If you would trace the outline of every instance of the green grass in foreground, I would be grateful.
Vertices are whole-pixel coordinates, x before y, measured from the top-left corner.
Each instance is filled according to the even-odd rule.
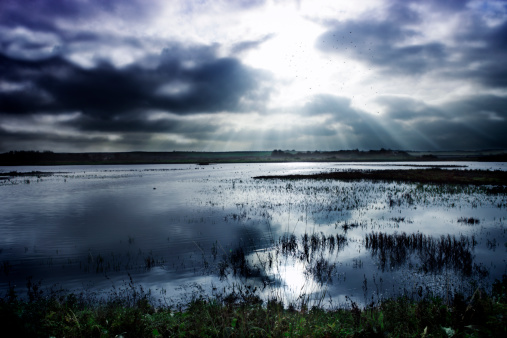
[[[233,336],[237,337],[256,336],[279,337],[290,336],[347,336],[351,337],[370,336],[449,337],[454,336],[491,337],[507,337],[507,275],[502,280],[495,283],[491,294],[477,290],[469,300],[456,294],[448,306],[442,298],[432,298],[416,301],[406,298],[390,299],[362,310],[352,303],[349,309],[325,310],[318,308],[285,309],[281,303],[275,300],[270,301],[264,306],[259,298],[251,293],[231,294],[226,297],[207,299],[201,297],[190,302],[184,310],[176,310],[166,306],[157,308],[150,303],[150,294],[130,284],[129,288],[114,292],[105,300],[92,299],[81,294],[66,294],[56,292],[46,295],[40,290],[40,286],[29,282],[27,300],[20,300],[13,289],[0,300],[0,324],[3,330],[17,336],[64,337],[116,337],[199,336]]]

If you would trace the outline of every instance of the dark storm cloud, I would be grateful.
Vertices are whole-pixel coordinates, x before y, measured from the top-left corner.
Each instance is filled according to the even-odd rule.
[[[167,117],[156,119],[152,119],[145,114],[140,113],[138,114],[123,114],[120,118],[112,120],[106,120],[84,115],[72,120],[59,123],[62,126],[69,126],[84,132],[95,131],[119,133],[173,133],[189,135],[193,137],[201,137],[204,135],[212,134],[218,130],[219,126],[208,119],[202,118],[198,120],[187,120],[176,117]]]
[[[244,52],[249,50],[258,48],[260,45],[274,37],[274,34],[269,34],[257,40],[245,41],[240,42],[233,45],[231,49],[231,53],[236,54]]]
[[[86,149],[85,143],[102,148],[106,146],[133,148],[176,145],[183,139],[186,144],[209,138],[220,128],[211,116],[221,111],[239,113],[253,109],[261,109],[270,96],[265,81],[268,77],[265,73],[246,66],[236,58],[218,56],[219,44],[201,45],[184,43],[163,39],[155,35],[139,37],[123,35],[116,28],[119,21],[124,24],[130,20],[138,24],[151,17],[157,10],[157,4],[151,3],[148,7],[144,1],[30,1],[0,1],[0,86],[0,124],[2,140],[0,146],[1,150],[17,149],[16,144],[27,149],[37,141],[53,149],[60,149],[63,143],[74,149]],[[261,5],[263,1],[243,1],[226,4],[234,10],[245,10]],[[235,47],[237,53],[255,47],[271,37],[267,35],[258,41],[239,42]],[[117,51],[115,55],[138,53],[133,61],[120,67],[110,52]],[[151,133],[170,133],[175,137],[173,141],[155,139]],[[200,4],[194,3],[194,9],[201,10]],[[60,127],[66,133],[55,133]],[[198,118],[186,118],[200,113]],[[105,29],[98,31],[102,24]]]
[[[257,92],[262,77],[260,73],[241,64],[238,60],[230,58],[211,58],[207,55],[204,62],[185,67],[184,61],[190,60],[183,54],[173,53],[169,50],[162,54],[160,64],[154,69],[148,69],[134,65],[119,69],[104,61],[92,69],[84,69],[60,57],[37,61],[23,61],[0,55],[0,67],[4,80],[16,83],[21,81],[28,84],[24,90],[4,92],[0,93],[0,111],[4,114],[31,114],[39,112],[56,113],[79,111],[84,114],[107,120],[122,114],[151,109],[158,109],[180,114],[184,114],[200,112],[209,113],[221,111],[240,111],[245,108],[241,103],[242,98],[251,96],[262,95]],[[182,85],[184,89],[180,91],[171,91],[171,87],[177,87]]]
[[[425,119],[432,118],[436,116],[442,115],[442,111],[433,107],[429,106],[423,102],[409,97],[403,97],[383,96],[376,99],[376,102],[387,108],[383,116],[383,117],[397,121],[411,121],[415,119]]]
[[[504,121],[489,121],[484,118],[477,121],[477,124],[467,123],[460,121],[451,119],[447,119],[440,121],[423,120],[414,126],[416,130],[437,145],[437,149],[452,150],[461,150],[472,149],[476,150],[485,149],[505,149],[507,146],[507,137],[505,132],[507,125]]]
[[[308,103],[305,104],[301,111],[303,114],[312,115],[319,115],[332,114],[338,117],[348,119],[352,116],[359,114],[359,112],[350,106],[350,99],[345,97],[340,97],[332,95],[314,95]]]
[[[443,109],[451,111],[453,115],[460,114],[476,118],[480,118],[482,112],[486,111],[493,112],[501,118],[507,120],[507,98],[494,95],[476,95],[474,96],[461,98],[460,100],[454,101],[443,106]]]
[[[454,12],[457,10],[461,10],[465,9],[470,1],[471,0],[425,0],[425,3],[430,4],[435,8],[438,8],[439,10],[450,11]],[[420,0],[402,0],[403,3],[410,4],[421,4]],[[399,1],[401,0],[396,0]]]
[[[401,147],[388,132],[379,127],[379,124],[371,114],[351,106],[351,101],[349,98],[330,95],[314,95],[311,100],[300,109],[294,110],[305,116],[324,116],[326,121],[322,124],[325,126],[324,135],[329,136],[333,135],[352,140],[356,147],[364,149],[375,149],[383,147],[399,148]],[[343,127],[340,129],[332,129],[328,126],[337,123]],[[321,130],[311,127],[307,135],[314,135],[311,130]]]
[[[115,47],[129,46],[143,48],[143,42],[159,38],[151,36],[146,36],[141,39],[122,35],[125,31],[116,29],[118,25],[124,25],[131,21],[132,26],[149,24],[150,20],[159,8],[158,2],[152,1],[148,6],[145,1],[135,0],[114,0],[110,1],[92,0],[68,1],[64,0],[44,1],[35,0],[19,1],[0,1],[0,50],[3,54],[17,59],[40,60],[59,55],[67,56],[81,52],[93,53],[97,50],[105,49],[111,50]]]
[[[464,91],[460,86],[452,95],[478,87],[478,93],[500,93],[507,85],[507,24],[504,17],[486,2],[478,10],[466,1],[417,0],[390,0],[384,17],[365,11],[358,17],[341,21],[319,21],[328,29],[315,43],[321,52],[338,54],[374,69],[374,86],[381,86],[384,77],[390,81],[388,92],[396,93],[399,80],[408,87],[413,79],[424,78],[424,83],[413,97],[379,96],[376,103],[383,107],[381,114],[374,114],[356,107],[362,104],[346,97],[323,95],[294,98],[308,101],[301,106],[279,107],[269,92],[282,92],[287,84],[279,81],[277,75],[246,66],[239,59],[271,39],[279,39],[284,33],[251,27],[245,41],[238,41],[234,34],[211,41],[229,29],[227,22],[215,21],[216,13],[224,12],[227,16],[268,9],[263,0],[211,2],[183,1],[159,11],[156,3],[138,0],[28,1],[0,1],[0,151],[40,146],[44,149],[64,150],[66,146],[74,151],[100,149],[144,150],[188,147],[202,149],[208,143],[235,145],[261,144],[269,147],[283,138],[291,149],[312,142],[312,148],[347,146],[351,148],[442,149],[507,147],[506,100],[500,96],[476,94],[451,101],[445,92],[437,98],[447,104],[432,105],[418,98],[429,96],[424,89],[443,80],[447,88],[460,81],[468,85]],[[425,34],[434,18],[447,16],[458,22],[444,40],[428,40]],[[173,30],[176,22],[182,23],[181,32],[162,32],[165,28],[156,15],[161,13],[175,20],[166,26]],[[270,117],[290,113],[295,118],[285,124],[271,123]],[[193,37],[212,26],[217,25],[217,34],[203,33],[202,39]],[[256,125],[248,125],[247,121],[255,121],[257,114],[266,120]],[[321,66],[317,63],[298,65],[316,70]],[[335,88],[322,88],[328,93],[336,93]],[[443,22],[437,29],[446,30]],[[400,93],[411,92],[403,88]]]
[[[37,150],[41,151],[45,150],[64,151],[75,150],[86,151],[93,151],[101,146],[109,146],[115,142],[110,139],[106,136],[93,136],[73,135],[69,134],[63,135],[52,132],[40,131],[36,132],[22,131],[13,132],[5,129],[0,126],[0,151],[3,152],[11,150]]]
[[[424,18],[410,6],[411,1],[392,1],[385,19],[372,19],[372,15],[353,20],[328,23],[330,29],[318,39],[317,47],[324,52],[341,54],[369,65],[389,76],[413,76],[433,74],[435,81],[441,79],[453,81],[458,80],[479,84],[487,88],[507,88],[507,82],[507,23],[493,25],[485,19],[487,15],[498,15],[493,11],[471,11],[466,1],[432,1],[423,3],[433,13],[453,15],[459,13],[461,22],[452,33],[449,41],[434,41],[406,46],[405,41],[416,40],[425,32],[416,30]],[[462,97],[442,105],[431,105],[415,98],[387,96],[380,97],[375,101],[383,106],[383,114],[377,119],[371,115],[347,109],[346,101],[327,98],[325,107],[338,106],[334,113],[358,135],[376,134],[377,139],[388,140],[391,146],[416,149],[462,149],[507,148],[507,97],[479,94]],[[363,138],[365,142],[372,139]]]
[[[382,115],[371,114],[351,106],[348,98],[326,95],[315,95],[312,100],[299,109],[293,109],[304,117],[320,116],[325,119],[319,126],[308,123],[306,128],[293,129],[292,133],[298,135],[315,135],[320,132],[324,136],[333,136],[348,140],[356,147],[363,149],[378,149],[382,147],[395,149],[434,150],[472,149],[507,148],[507,98],[491,95],[478,95],[470,97],[464,97],[438,106],[430,105],[422,101],[407,97],[384,96],[379,98],[375,101],[383,107]],[[330,126],[337,123],[344,128],[334,129]]]
[[[431,72],[450,79],[459,78],[477,80],[484,85],[492,87],[505,87],[507,83],[507,65],[503,60],[507,59],[507,22],[495,26],[486,22],[482,12],[467,11],[467,1],[437,1],[423,2],[428,11],[437,13],[462,14],[462,22],[452,34],[452,41],[433,41],[424,43],[405,45],[406,41],[420,36],[423,32],[417,30],[417,26],[421,21],[420,14],[410,7],[410,1],[393,1],[384,19],[375,19],[370,16],[352,20],[328,23],[329,30],[318,39],[316,47],[325,52],[342,54],[376,67],[388,74],[418,75]]]
[[[384,106],[385,112],[382,117],[395,130],[398,137],[414,142],[413,149],[472,149],[503,148],[507,147],[507,104],[507,98],[491,95],[478,95],[465,97],[437,106],[428,105],[421,101],[409,98],[391,97],[382,97],[376,101]],[[425,140],[429,140],[427,145],[424,144]],[[421,140],[417,140],[418,134]]]
[[[321,95],[314,95],[310,101],[300,110],[303,115],[318,116],[329,116],[331,117],[329,122],[337,122],[350,128],[353,134],[360,135],[366,132],[366,136],[370,134],[371,130],[370,126],[371,122],[371,114],[351,106],[351,99],[344,97],[340,97],[332,95]]]
[[[110,0],[106,1],[98,0],[86,0],[78,1],[56,0],[47,1],[35,0],[2,0],[0,3],[0,21],[3,26],[15,27],[22,26],[35,30],[50,31],[59,31],[54,24],[56,20],[62,20],[74,22],[91,18],[95,18],[99,15],[105,13],[112,15],[120,15],[126,19],[134,19],[139,20],[148,16],[157,10],[156,2],[152,2],[150,6],[146,6],[145,1],[139,0]]]
[[[474,64],[473,70],[465,70],[457,73],[456,75],[463,78],[467,78],[476,79],[486,86],[495,87],[507,87],[507,65],[505,61],[507,58],[507,22],[493,27],[488,27],[486,23],[480,20],[475,20],[469,25],[469,29],[459,35],[460,40],[467,43],[457,51],[461,53],[461,65],[467,65]],[[448,73],[449,76],[454,75]]]
[[[412,28],[406,27],[400,22],[392,21],[378,21],[366,20],[364,21],[351,21],[334,23],[332,29],[322,35],[318,40],[317,47],[325,52],[345,54],[353,59],[358,60],[399,73],[421,73],[432,69],[437,65],[443,65],[446,61],[445,45],[438,43],[432,43],[407,46],[396,46],[396,44],[417,34]]]
[[[474,96],[462,97],[456,100],[438,106],[434,106],[426,104],[422,101],[406,97],[400,97],[386,96],[378,98],[376,102],[384,106],[386,110],[385,116],[391,119],[405,121],[410,121],[422,118],[432,118],[451,119],[458,118],[463,123],[477,122],[483,120],[484,112],[489,112],[501,119],[507,120],[507,98],[493,95],[476,95]]]
[[[133,151],[137,150],[142,151],[155,147],[155,149],[175,149],[179,147],[178,142],[170,140],[158,140],[154,141],[150,133],[141,133],[129,134],[117,139],[111,139],[106,136],[96,135],[92,137],[79,134],[71,134],[63,135],[50,132],[39,132],[35,133],[27,132],[10,132],[0,127],[0,151],[3,152],[11,150],[36,150],[40,151],[49,150],[59,152],[95,152],[99,149],[110,151]]]

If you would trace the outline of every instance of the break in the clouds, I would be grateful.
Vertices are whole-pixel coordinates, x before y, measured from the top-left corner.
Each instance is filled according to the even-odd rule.
[[[0,152],[25,149],[65,151],[192,150],[262,150],[279,148],[304,150],[367,149],[385,148],[427,150],[507,148],[507,1],[441,1],[371,0],[352,5],[349,1],[76,1],[7,1],[0,2]]]

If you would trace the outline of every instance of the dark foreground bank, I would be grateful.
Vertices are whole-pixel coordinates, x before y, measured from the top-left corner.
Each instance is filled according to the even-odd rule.
[[[214,336],[240,337],[253,336],[267,337],[304,336],[347,336],[351,337],[368,336],[455,337],[467,336],[474,337],[507,337],[507,276],[503,275],[503,280],[494,282],[491,294],[479,289],[468,300],[457,294],[447,299],[428,297],[417,301],[404,297],[373,303],[362,310],[350,300],[347,309],[326,310],[315,307],[310,309],[301,304],[299,308],[287,307],[275,299],[264,304],[251,288],[239,288],[226,295],[216,295],[211,298],[195,297],[184,305],[155,304],[150,293],[130,282],[122,288],[112,290],[106,299],[83,294],[69,294],[62,291],[42,291],[40,285],[28,281],[26,297],[21,298],[13,289],[0,300],[0,321],[3,331],[19,336],[50,337],[107,337]]]

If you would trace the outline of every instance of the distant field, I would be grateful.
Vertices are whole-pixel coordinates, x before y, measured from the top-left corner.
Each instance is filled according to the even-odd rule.
[[[367,151],[351,150],[329,151],[297,151],[293,150],[218,152],[186,152],[182,151],[164,152],[129,152],[107,153],[56,153],[49,151],[42,152],[34,151],[16,151],[0,154],[0,165],[6,166],[27,165],[67,165],[90,164],[158,164],[197,163],[201,164],[216,163],[280,162],[385,162],[408,161],[490,161],[494,162],[507,161],[507,151],[494,150],[467,152],[458,151],[452,152],[411,152],[381,149]]]

